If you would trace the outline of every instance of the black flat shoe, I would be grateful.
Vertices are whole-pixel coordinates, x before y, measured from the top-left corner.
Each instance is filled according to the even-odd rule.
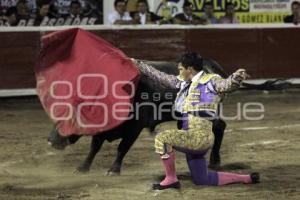
[[[250,176],[253,184],[260,183],[260,174],[257,172],[253,172],[255,173],[251,173]]]
[[[181,186],[179,181],[176,182],[168,185],[165,185],[165,186],[158,184],[153,184],[152,189],[155,190],[162,190],[172,188],[176,189],[180,189]]]

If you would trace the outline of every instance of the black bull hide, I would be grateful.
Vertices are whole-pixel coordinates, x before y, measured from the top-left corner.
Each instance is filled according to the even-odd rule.
[[[142,75],[140,82],[137,89],[134,101],[134,105],[138,104],[140,108],[134,108],[132,119],[128,120],[121,125],[113,129],[97,135],[93,136],[91,141],[90,150],[85,160],[77,168],[76,172],[85,172],[89,171],[91,165],[96,155],[99,151],[104,141],[106,140],[110,142],[121,138],[121,142],[119,144],[116,158],[108,172],[111,175],[120,173],[123,159],[141,132],[143,128],[148,128],[152,131],[154,130],[156,125],[162,122],[174,120],[174,113],[171,112],[173,103],[175,99],[177,91],[160,87],[158,83],[154,83],[146,77]],[[210,163],[210,167],[215,168],[219,167],[220,163],[220,157],[219,153],[224,131],[226,125],[224,121],[220,119],[213,121],[213,131],[215,135],[215,141],[211,152]],[[64,149],[67,145],[76,143],[80,136],[76,135],[65,137],[60,136],[59,132],[54,128],[52,132],[49,134],[48,141],[55,149]],[[178,75],[177,64],[170,62],[165,62],[143,61],[146,63],[150,64],[157,69],[166,73],[174,75]],[[214,61],[210,59],[205,59],[204,64],[204,71],[221,75],[222,77],[226,77],[226,74],[220,66]],[[163,112],[160,119],[156,116],[157,114],[156,110],[158,106],[154,107],[143,103],[149,102],[159,105],[163,103],[166,103],[163,109],[170,110],[170,112]]]

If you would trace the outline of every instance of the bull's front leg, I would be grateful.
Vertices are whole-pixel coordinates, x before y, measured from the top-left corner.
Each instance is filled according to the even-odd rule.
[[[88,172],[90,169],[90,167],[96,155],[99,151],[100,150],[105,139],[104,138],[102,135],[96,135],[92,137],[91,145],[90,146],[90,150],[87,157],[86,158],[79,166],[75,171],[75,173],[79,172],[80,173]]]
[[[120,175],[122,163],[125,156],[131,147],[138,137],[143,128],[141,127],[134,127],[138,125],[134,124],[136,125],[132,125],[133,129],[132,128],[127,130],[126,131],[118,147],[117,157],[116,158],[109,170],[108,169],[107,175]]]
[[[220,150],[223,138],[224,133],[226,126],[226,122],[221,119],[217,119],[213,121],[213,132],[215,137],[214,144],[211,151],[210,158],[209,168],[214,169],[216,170],[220,168],[221,161],[220,154]]]

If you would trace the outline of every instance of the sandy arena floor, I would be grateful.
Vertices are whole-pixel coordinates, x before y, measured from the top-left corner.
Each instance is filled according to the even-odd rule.
[[[156,192],[151,190],[151,185],[163,175],[163,170],[158,156],[154,153],[153,138],[146,130],[142,133],[125,159],[121,176],[110,177],[104,175],[115,158],[118,141],[111,143],[105,143],[102,150],[97,156],[89,174],[73,174],[74,169],[86,155],[88,151],[90,138],[86,137],[64,151],[57,151],[48,146],[46,139],[52,125],[36,99],[12,99],[0,100],[0,200],[42,200],[46,199],[77,200],[103,199],[107,200],[118,199],[126,200],[143,199],[172,199],[235,200],[239,199],[276,200],[300,199],[300,90],[293,91],[267,92],[236,92],[225,100],[225,114],[233,117],[238,102],[244,103],[248,101],[254,101],[263,103],[265,107],[265,116],[263,120],[257,121],[248,121],[244,119],[237,121],[228,121],[228,126],[222,148],[222,164],[224,170],[240,172],[259,171],[262,176],[262,183],[255,185],[235,185],[220,187],[201,187],[193,185],[190,179],[184,155],[177,152],[177,171],[183,187],[180,191],[170,190]],[[161,126],[172,126],[171,122]]]

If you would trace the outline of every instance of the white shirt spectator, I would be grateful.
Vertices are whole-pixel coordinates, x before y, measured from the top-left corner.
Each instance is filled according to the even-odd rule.
[[[139,13],[140,18],[140,22],[143,26],[144,25],[146,24],[147,15],[148,14],[144,13],[145,14]]]
[[[116,22],[114,21],[121,20],[128,21],[132,20],[132,19],[129,14],[128,12],[125,12],[123,16],[121,17],[119,13],[116,11],[114,11],[108,15],[108,22],[111,26],[112,25]]]

